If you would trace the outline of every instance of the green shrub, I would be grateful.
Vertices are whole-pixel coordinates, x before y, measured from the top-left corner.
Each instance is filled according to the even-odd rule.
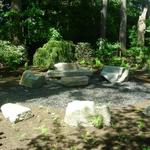
[[[148,58],[149,54],[149,49],[146,47],[132,47],[127,50],[126,51],[125,55],[130,65],[130,66],[135,67],[133,66],[138,66],[138,68],[141,68],[146,62]]]
[[[120,44],[118,43],[111,43],[105,40],[100,38],[100,40],[99,38],[97,42],[96,45],[97,43],[97,48],[94,55],[95,57],[100,59],[102,62],[102,63],[106,64],[110,64],[114,63],[112,61],[112,57],[116,56],[118,55],[118,51],[120,48]]]
[[[12,44],[8,41],[4,41],[0,40],[0,62],[1,62],[7,66],[13,68],[14,68],[23,63],[25,59],[25,48],[22,46],[16,46]]]
[[[33,60],[33,64],[40,67],[44,67],[47,68],[51,66],[56,63],[61,62],[71,62],[74,58],[74,51],[75,47],[73,43],[72,42],[64,41],[50,40],[41,48],[37,49],[37,50],[34,56]]]

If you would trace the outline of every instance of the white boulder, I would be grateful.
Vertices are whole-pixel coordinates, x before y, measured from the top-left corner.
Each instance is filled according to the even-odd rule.
[[[2,104],[1,109],[3,116],[11,122],[14,123],[16,123],[20,121],[25,120],[29,118],[33,117],[33,115],[30,108],[26,107],[16,104],[10,103],[8,103],[3,105]]]
[[[101,72],[101,76],[102,76],[106,79],[112,83],[121,83],[127,80],[128,78],[129,73],[129,69],[124,68],[126,67],[111,66],[104,66]]]
[[[103,117],[103,126],[110,126],[111,124],[111,114],[108,106],[104,105],[96,107],[93,101],[83,101],[75,100],[75,101],[68,103],[65,114],[64,121],[67,125],[78,127],[76,126],[81,125],[85,127],[92,126],[93,126],[92,122],[91,122],[90,118],[98,115]]]
[[[91,126],[93,125],[89,122],[89,118],[87,117],[95,115],[95,109],[94,102],[92,101],[81,101],[75,100],[75,101],[68,103],[65,114],[64,122],[69,125],[72,126],[73,126],[77,127],[78,125],[87,126]]]

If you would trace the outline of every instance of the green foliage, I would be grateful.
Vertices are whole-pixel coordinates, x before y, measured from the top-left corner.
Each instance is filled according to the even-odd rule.
[[[43,125],[37,128],[34,129],[41,131],[39,132],[44,135],[48,135],[49,131],[50,130],[46,127],[44,126],[46,125]]]
[[[103,117],[100,115],[94,115],[96,116],[92,116],[90,117],[90,121],[94,127],[98,128],[102,128],[103,126]]]
[[[76,146],[70,146],[72,147],[68,150],[78,150]]]
[[[142,150],[150,150],[150,146],[148,145],[143,145],[142,148]]]
[[[54,28],[51,28],[50,27],[49,32],[48,36],[50,40],[62,40],[62,37],[58,31]]]
[[[100,59],[102,62],[102,63],[107,64],[112,64],[112,58],[113,56],[117,56],[118,52],[120,48],[120,44],[118,43],[111,43],[105,40],[100,38],[99,40],[98,38],[97,44],[96,42],[98,48],[96,49],[95,53],[95,57]]]
[[[42,48],[37,49],[37,50],[34,56],[33,63],[35,65],[40,67],[44,67],[47,68],[56,63],[61,62],[71,62],[74,58],[74,44],[72,42],[64,41],[49,40]]]
[[[141,47],[143,48],[139,47],[135,46],[137,47],[132,47],[127,50],[125,54],[126,58],[128,61],[130,65],[130,66],[134,67],[135,66],[142,67],[142,66],[146,61],[148,58],[149,52],[147,47]]]
[[[111,64],[115,66],[119,66],[128,68],[129,66],[129,64],[126,58],[125,57],[113,56],[111,60]]]
[[[25,48],[22,46],[16,46],[12,44],[8,41],[4,41],[0,40],[0,61],[4,64],[12,68],[14,68],[23,63],[23,62],[25,58]]]
[[[134,47],[137,46],[137,30],[136,26],[134,26],[130,29],[129,30],[129,35],[130,47]]]

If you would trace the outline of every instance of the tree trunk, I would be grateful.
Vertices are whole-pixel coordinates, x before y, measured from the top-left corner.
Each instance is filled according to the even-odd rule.
[[[22,31],[21,25],[20,24],[21,20],[20,19],[19,14],[21,11],[21,0],[12,0],[11,3],[11,10],[15,12],[16,12],[17,16],[16,14],[13,18],[10,19],[12,19],[12,23],[16,25],[14,26],[13,27],[12,36],[12,40],[14,44],[19,44],[20,43],[20,39]]]
[[[148,9],[145,7],[143,10],[142,14],[139,16],[138,25],[138,45],[142,47],[143,45],[144,47],[145,39],[145,32],[146,26],[145,19],[146,21],[146,16]]]
[[[101,31],[100,29],[101,33],[101,36],[104,40],[106,36],[106,26],[107,12],[107,8],[108,0],[103,0],[103,2],[102,0],[103,4],[101,12],[101,29],[100,27]]]
[[[123,53],[126,49],[126,33],[127,23],[126,8],[126,0],[121,0],[121,19],[120,26],[119,39],[121,46],[121,50]]]
[[[21,11],[21,0],[12,0],[11,3],[11,9],[15,11],[19,11],[17,12]]]

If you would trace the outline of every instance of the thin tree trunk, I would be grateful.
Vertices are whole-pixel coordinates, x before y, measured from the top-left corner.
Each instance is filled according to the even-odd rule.
[[[13,23],[14,23],[18,26],[14,26],[12,33],[12,39],[14,44],[19,44],[20,43],[20,39],[22,31],[22,29],[20,25],[20,21],[21,21],[19,16],[18,18],[19,15],[16,16],[12,18]],[[12,0],[11,3],[11,10],[17,12],[15,13],[20,13],[21,11],[21,0]]]
[[[142,47],[143,45],[144,47],[145,41],[145,35],[146,23],[145,23],[147,11],[148,11],[147,7],[146,6],[143,10],[142,14],[139,16],[138,25],[138,45]]]
[[[103,2],[102,0],[103,4],[101,12],[101,28],[100,26],[101,32],[101,36],[104,40],[106,37],[106,26],[107,14],[107,10],[108,0],[103,0]]]
[[[126,33],[127,23],[126,8],[126,0],[121,0],[121,19],[120,26],[119,39],[121,46],[121,50],[123,53],[126,49]]]

